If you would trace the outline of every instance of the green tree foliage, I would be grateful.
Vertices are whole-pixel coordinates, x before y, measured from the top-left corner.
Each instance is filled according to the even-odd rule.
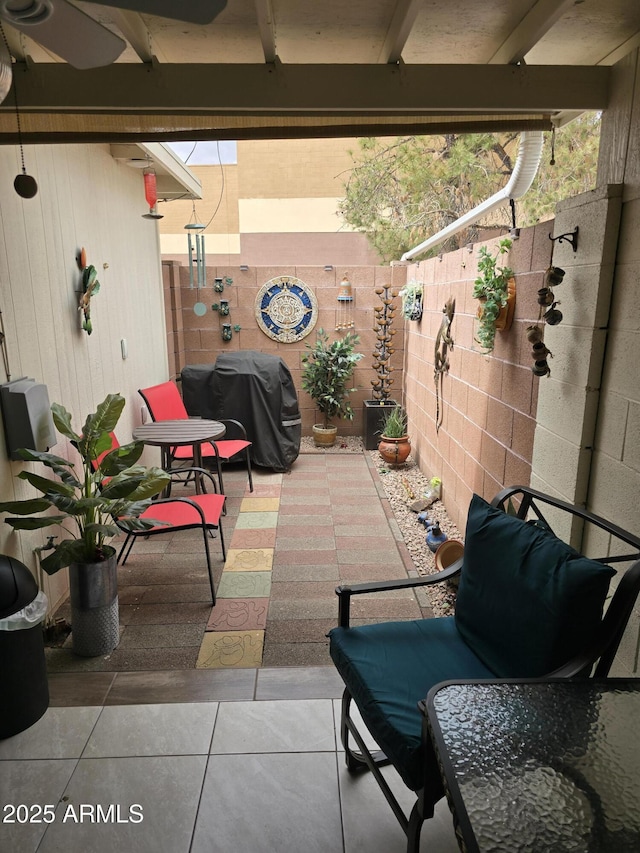
[[[359,140],[359,150],[350,152],[355,165],[345,185],[345,196],[339,206],[339,212],[350,226],[365,233],[384,261],[396,260],[406,251],[446,226],[506,185],[512,172],[517,154],[518,134],[451,135],[441,136],[414,136],[394,139],[367,138]],[[599,114],[585,114],[558,131],[555,136],[555,165],[551,165],[551,134],[547,134],[540,171],[530,191],[517,204],[517,225],[523,227],[551,217],[557,201],[595,187],[600,124]],[[512,226],[510,208],[506,205],[438,246],[437,251],[448,251]]]

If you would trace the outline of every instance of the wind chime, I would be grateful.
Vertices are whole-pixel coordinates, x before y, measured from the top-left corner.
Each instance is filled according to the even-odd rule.
[[[156,172],[150,165],[143,170],[143,174],[145,198],[149,207],[149,213],[143,214],[143,218],[159,220],[164,215],[157,213],[157,193]]]
[[[352,286],[346,274],[345,273],[341,281],[337,298],[339,305],[335,330],[340,331],[354,328],[353,311],[353,295]]]
[[[380,297],[382,304],[374,308],[375,318],[376,345],[373,354],[374,362],[372,366],[377,374],[377,378],[371,381],[373,389],[373,399],[380,401],[387,401],[390,396],[390,387],[394,381],[391,377],[393,370],[391,363],[391,357],[395,350],[393,346],[393,337],[396,333],[395,329],[390,328],[396,313],[396,309],[393,303],[397,293],[388,286],[375,288],[375,293]]]
[[[197,288],[205,287],[206,283],[205,240],[203,232],[206,226],[198,222],[196,216],[195,203],[193,203],[191,219],[184,227],[188,234],[188,255],[190,288],[193,289],[195,280]]]

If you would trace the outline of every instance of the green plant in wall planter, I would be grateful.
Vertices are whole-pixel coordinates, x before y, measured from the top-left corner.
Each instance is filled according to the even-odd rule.
[[[423,311],[423,283],[412,280],[407,282],[400,292],[402,299],[402,312],[405,319],[417,321],[421,319]]]
[[[136,464],[145,446],[139,441],[113,449],[111,436],[125,404],[124,397],[110,394],[86,420],[79,434],[73,429],[70,413],[58,402],[51,405],[55,426],[79,452],[81,463],[78,471],[74,462],[50,453],[24,449],[17,451],[24,461],[41,463],[53,472],[56,478],[48,479],[30,470],[23,470],[16,476],[29,483],[42,493],[41,497],[0,503],[0,512],[15,514],[4,520],[16,530],[31,530],[59,525],[64,536],[41,562],[42,569],[50,575],[69,566],[72,618],[73,651],[84,656],[106,654],[118,645],[119,629],[115,549],[108,544],[109,539],[122,529],[143,530],[154,526],[154,520],[137,517],[151,505],[151,498],[163,490],[171,478],[165,471],[155,467],[147,468]]]
[[[356,365],[364,356],[354,351],[359,342],[359,336],[351,331],[343,337],[330,343],[328,335],[322,328],[317,331],[317,339],[314,345],[306,345],[307,353],[301,357],[304,365],[302,376],[302,388],[312,397],[323,416],[323,423],[314,425],[313,429],[314,443],[319,446],[333,446],[338,429],[329,422],[335,417],[352,420],[354,415],[348,395],[357,389],[347,387]]]
[[[478,275],[474,282],[473,296],[482,302],[477,312],[478,322],[474,340],[488,353],[494,349],[496,331],[509,329],[512,321],[515,304],[515,283],[513,269],[498,263],[500,257],[508,253],[512,245],[512,241],[506,237],[499,242],[496,252],[493,255],[485,245],[479,248]]]

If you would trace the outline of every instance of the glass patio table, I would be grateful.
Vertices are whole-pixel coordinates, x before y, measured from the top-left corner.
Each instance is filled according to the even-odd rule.
[[[602,853],[637,853],[640,849],[640,679],[576,680],[554,679],[547,681],[496,681],[448,683],[434,687],[421,707],[438,757],[460,849],[466,853]]]
[[[180,419],[150,422],[135,428],[132,432],[134,440],[141,441],[146,445],[157,446],[161,448],[162,458],[162,467],[169,472],[171,465],[171,449],[180,446],[193,446],[193,463],[195,467],[202,468],[202,444],[222,438],[226,431],[225,425],[218,421],[198,418]],[[196,477],[196,492],[200,493],[202,489],[200,477]]]

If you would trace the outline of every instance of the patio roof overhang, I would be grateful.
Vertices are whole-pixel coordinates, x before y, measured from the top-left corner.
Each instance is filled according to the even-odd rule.
[[[479,132],[501,130],[549,130],[559,115],[607,108],[611,69],[605,66],[439,65],[285,65],[277,61],[270,64],[116,64],[103,68],[79,71],[63,63],[19,63],[15,66],[23,142],[126,141],[139,139],[158,140],[212,138],[393,135],[409,133]],[[0,143],[15,143],[18,139],[14,107],[10,96],[0,108]]]

